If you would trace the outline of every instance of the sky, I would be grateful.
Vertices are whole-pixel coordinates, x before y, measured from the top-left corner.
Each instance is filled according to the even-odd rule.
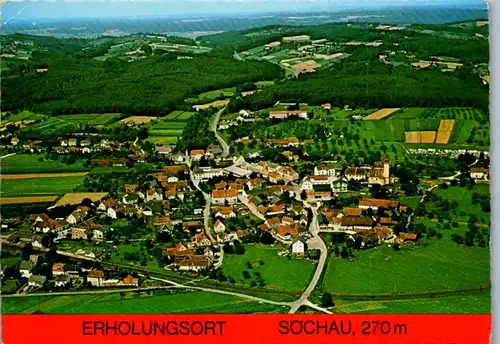
[[[186,16],[226,14],[237,14],[292,11],[331,11],[347,9],[374,9],[382,7],[405,6],[418,7],[436,5],[461,6],[466,5],[485,5],[485,0],[82,0],[38,0],[34,1],[9,0],[0,8],[3,23],[15,19],[27,20],[40,19],[99,18],[114,17],[149,16]],[[0,4],[5,1],[0,0]]]

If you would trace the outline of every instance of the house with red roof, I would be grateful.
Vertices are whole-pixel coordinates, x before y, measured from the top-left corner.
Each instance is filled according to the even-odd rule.
[[[184,256],[175,257],[174,262],[174,266],[178,268],[181,271],[192,271],[197,272],[208,269],[212,263],[212,259],[207,255],[188,255]]]
[[[171,257],[178,257],[182,256],[191,255],[192,254],[192,250],[187,248],[187,247],[180,242],[179,242],[177,246],[172,248],[168,248],[164,250],[164,255]]]
[[[191,150],[190,152],[190,156],[192,160],[200,160],[205,154],[204,150]]]
[[[396,211],[399,207],[399,201],[394,200],[372,199],[364,199],[359,201],[359,203],[358,207],[362,209],[366,209],[371,208],[374,210],[378,210],[379,208],[392,209],[396,209]]]
[[[192,239],[192,244],[197,247],[202,247],[211,246],[211,242],[209,238],[208,239],[204,232],[196,234],[195,234]]]
[[[211,194],[213,204],[225,204],[226,202],[229,204],[233,204],[237,203],[238,199],[237,197],[238,195],[238,191],[234,189],[229,189],[231,190],[213,190]]]

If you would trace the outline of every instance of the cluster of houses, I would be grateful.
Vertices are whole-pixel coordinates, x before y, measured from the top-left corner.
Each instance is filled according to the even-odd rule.
[[[489,168],[486,168],[472,167],[470,171],[470,177],[477,183],[489,183],[490,181],[490,173]]]
[[[65,239],[82,240],[86,240],[91,239],[93,242],[98,243],[102,242],[103,238],[102,226],[94,222],[90,215],[89,207],[81,205],[65,219],[53,219],[44,213],[30,215],[28,221],[34,234],[31,241],[33,247],[43,247],[42,238],[43,240],[43,234],[50,233],[55,235],[55,240]]]
[[[400,244],[417,239],[417,234],[402,232],[397,235],[393,232],[393,227],[399,222],[391,217],[387,213],[397,216],[406,211],[408,207],[400,204],[399,201],[394,200],[372,199],[361,199],[357,208],[329,209],[322,209],[320,212],[322,219],[320,223],[320,230],[328,232],[338,232],[348,234],[350,239],[354,240],[359,236],[362,240],[361,246],[365,246],[369,247],[383,243],[396,243]],[[379,215],[379,209],[384,211],[383,215]]]
[[[137,276],[133,276],[129,274],[123,278],[105,278],[105,273],[103,270],[93,269],[87,270],[87,285],[95,287],[139,287],[139,280]],[[65,287],[73,281],[83,282],[84,280],[80,273],[80,271],[72,269],[68,269],[66,263],[53,263],[51,270],[52,272],[50,277],[53,282],[55,287]],[[47,277],[44,275],[37,275],[32,273],[38,262],[38,255],[30,255],[29,260],[20,262],[19,271],[22,278],[27,278],[28,282],[28,286],[36,287],[40,287],[47,282]]]

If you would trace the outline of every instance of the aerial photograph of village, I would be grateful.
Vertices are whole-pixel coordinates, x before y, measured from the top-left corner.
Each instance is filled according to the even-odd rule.
[[[339,1],[233,0],[177,2],[173,14],[171,1],[121,2],[119,14],[110,0],[96,2],[16,2],[3,4],[0,34],[1,106],[0,136],[1,304],[3,314],[237,313],[355,314],[490,313],[490,215],[489,22],[484,1],[425,2],[379,1],[382,6],[352,4],[344,8]]]

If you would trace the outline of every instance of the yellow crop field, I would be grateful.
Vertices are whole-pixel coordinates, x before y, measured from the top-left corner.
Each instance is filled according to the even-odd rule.
[[[386,108],[377,111],[363,118],[363,120],[378,120],[382,119],[399,110],[401,108]]]
[[[93,202],[95,202],[102,199],[108,195],[108,193],[104,192],[89,192],[85,193],[68,193],[63,196],[56,204],[56,206],[74,205],[79,204],[81,203],[83,199],[88,198]]]

